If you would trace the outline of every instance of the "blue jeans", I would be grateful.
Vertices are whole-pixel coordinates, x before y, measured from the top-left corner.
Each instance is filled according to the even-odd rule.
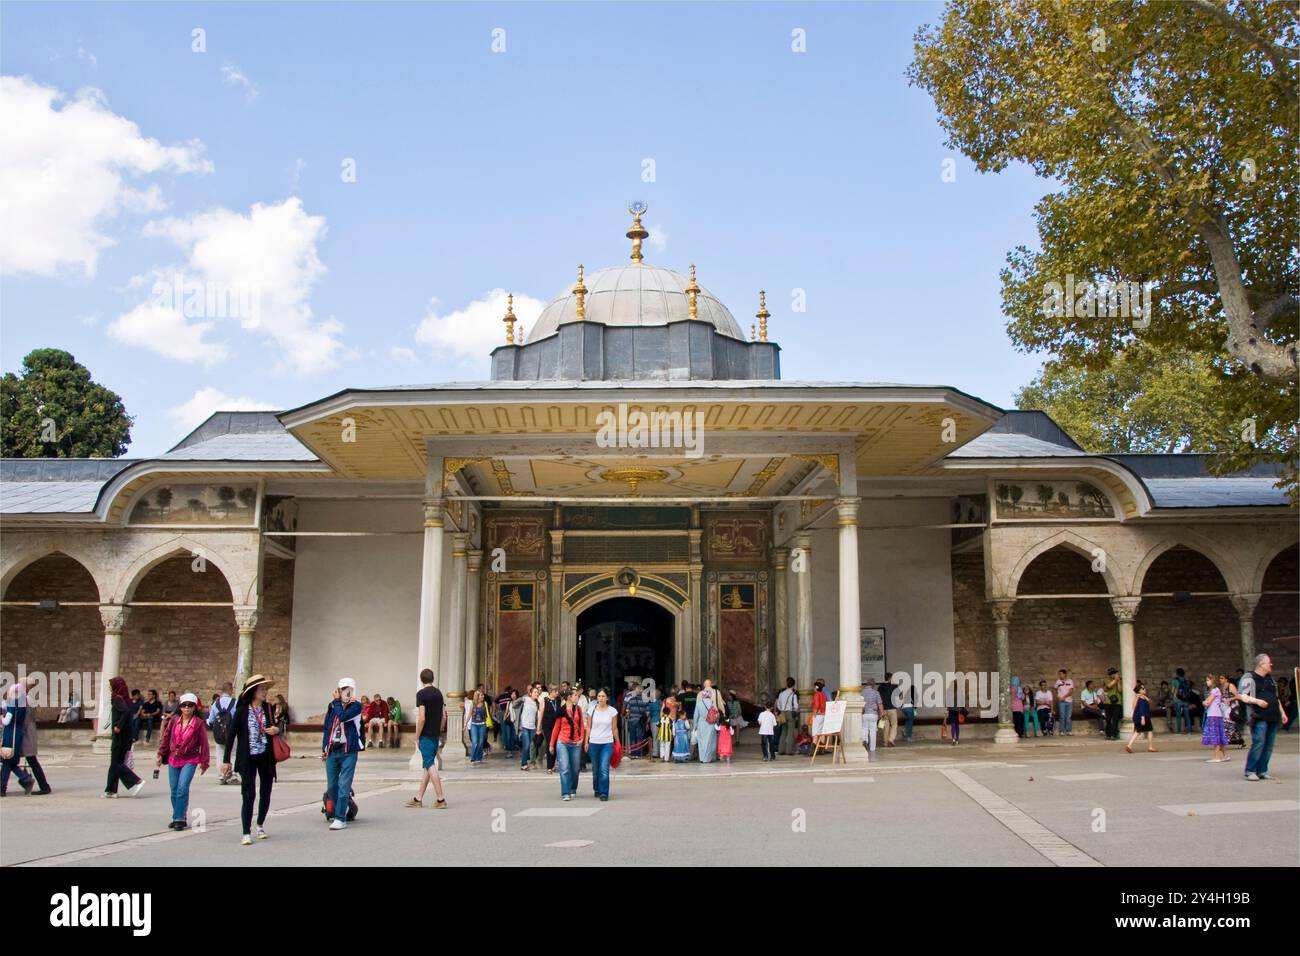
[[[913,729],[915,718],[915,707],[902,707],[902,711],[904,718],[904,739],[908,742],[913,741]]]
[[[471,762],[481,762],[483,758],[484,744],[486,737],[486,724],[475,723],[471,723],[469,728],[471,743]]]
[[[532,729],[524,728],[520,730],[520,763],[521,767],[527,767],[530,761],[532,742],[535,733]]]
[[[1188,704],[1186,701],[1179,699],[1174,700],[1175,724],[1175,733],[1189,733],[1191,730],[1191,722]]]
[[[609,791],[609,772],[613,746],[612,742],[603,744],[593,743],[588,744],[588,752],[593,770],[593,784],[594,792],[597,797],[608,797]]]
[[[1266,723],[1262,721],[1255,721],[1250,724],[1251,738],[1251,744],[1245,767],[1245,773],[1267,774],[1269,768],[1269,764],[1277,733],[1280,723]]]
[[[326,761],[327,791],[334,794],[334,818],[345,823],[351,797],[351,789],[357,758],[357,752],[332,749]]]
[[[515,730],[513,724],[507,722],[502,724],[500,737],[503,748],[507,754],[515,751],[517,742]]]
[[[1059,730],[1061,734],[1067,734],[1072,732],[1072,701],[1059,700],[1058,703],[1058,717],[1060,725]]]
[[[581,744],[559,742],[556,746],[556,755],[560,778],[562,796],[571,795],[576,795],[581,757]]]
[[[186,821],[190,787],[198,765],[190,763],[179,767],[168,765],[173,821]]]

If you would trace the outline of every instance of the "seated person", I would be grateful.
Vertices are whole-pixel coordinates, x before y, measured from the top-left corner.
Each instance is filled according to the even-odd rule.
[[[385,743],[383,739],[385,725],[389,715],[389,709],[386,700],[377,693],[363,709],[363,719],[367,736],[367,746],[376,746],[383,747]]]
[[[401,706],[399,701],[391,696],[387,700],[389,713],[385,726],[385,735],[388,746],[392,748],[400,747]]]
[[[74,722],[80,719],[81,707],[81,703],[75,691],[70,694],[67,706],[61,710],[58,719],[58,723],[65,723]]]
[[[801,724],[795,740],[796,749],[801,754],[810,754],[812,749],[813,741],[809,728],[806,724]]]
[[[1082,708],[1079,714],[1085,718],[1097,719],[1099,732],[1104,732],[1104,713],[1101,708],[1099,698],[1099,693],[1095,690],[1093,681],[1087,680],[1081,696]]]

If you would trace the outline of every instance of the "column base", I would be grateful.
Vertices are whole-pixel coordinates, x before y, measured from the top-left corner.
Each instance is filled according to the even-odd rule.
[[[1119,733],[1121,738],[1131,736],[1134,730],[1134,724],[1131,717],[1125,717],[1121,719],[1119,726]]]
[[[446,737],[443,745],[439,751],[441,768],[454,768],[459,769],[469,766],[464,746],[463,717],[464,713],[461,700],[456,700],[454,710],[448,714]]]
[[[1004,727],[1000,726],[995,733],[993,740],[996,745],[1017,745],[1020,739],[1013,727]]]
[[[862,766],[870,763],[870,756],[862,741],[859,740],[850,744],[846,744],[843,749],[845,760],[844,765],[853,766]]]

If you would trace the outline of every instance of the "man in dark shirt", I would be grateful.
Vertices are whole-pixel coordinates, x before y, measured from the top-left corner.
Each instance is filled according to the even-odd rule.
[[[894,747],[898,728],[898,708],[895,699],[897,687],[893,682],[891,673],[886,672],[884,683],[876,688],[881,697],[885,709],[882,722],[881,733],[884,738],[887,747]]]
[[[433,685],[434,672],[426,667],[419,675],[423,686],[416,696],[417,712],[417,738],[422,767],[418,796],[408,800],[405,807],[420,808],[428,784],[432,782],[436,797],[435,809],[447,809],[441,780],[435,763],[443,725],[444,701],[442,693]]]
[[[1269,654],[1258,654],[1252,672],[1243,675],[1238,682],[1238,698],[1250,707],[1248,718],[1251,734],[1251,744],[1245,768],[1245,779],[1253,781],[1269,779],[1269,764],[1278,728],[1288,723],[1288,716],[1281,712],[1276,683],[1271,675],[1272,663]]]

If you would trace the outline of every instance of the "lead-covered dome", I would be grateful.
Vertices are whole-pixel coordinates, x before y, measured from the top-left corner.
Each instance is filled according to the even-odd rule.
[[[688,277],[674,270],[639,263],[601,269],[586,277],[585,320],[612,326],[660,326],[689,318]],[[577,321],[576,298],[571,287],[548,304],[527,334],[526,341],[530,343],[554,334],[560,325]],[[697,297],[697,319],[711,324],[719,333],[745,342],[744,334],[728,309],[706,289],[700,288]]]

